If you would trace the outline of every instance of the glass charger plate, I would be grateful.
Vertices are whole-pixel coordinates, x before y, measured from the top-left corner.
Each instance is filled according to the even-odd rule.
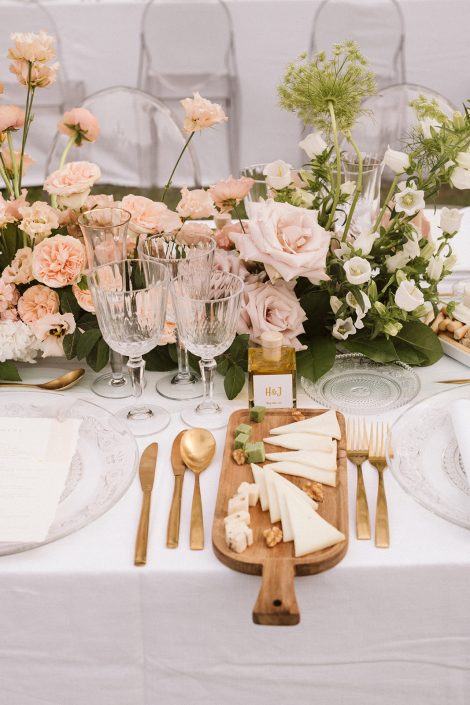
[[[376,363],[358,353],[337,355],[334,366],[316,382],[301,377],[302,387],[311,398],[322,405],[348,413],[366,414],[379,411],[384,412],[402,406],[415,398],[420,389],[420,382],[415,372],[408,365],[398,362],[387,364]]]
[[[34,392],[18,390],[14,392],[0,392],[0,416],[33,417],[82,418],[83,422],[80,429],[79,439],[55,518],[45,541],[41,543],[22,543],[0,542],[0,555],[19,553],[55,541],[84,527],[105,513],[125,494],[135,475],[138,461],[138,449],[134,438],[124,425],[109,412],[96,404],[55,392]]]
[[[448,410],[450,402],[457,399],[470,399],[470,385],[444,391],[416,403],[408,409],[396,420],[391,429],[394,457],[388,460],[392,474],[407,493],[428,510],[452,523],[470,529],[470,488],[463,466]]]

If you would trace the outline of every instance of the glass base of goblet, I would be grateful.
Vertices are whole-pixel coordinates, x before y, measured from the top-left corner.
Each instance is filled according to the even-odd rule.
[[[148,404],[143,403],[141,404],[134,404],[131,406],[125,407],[116,413],[116,417],[125,421],[132,434],[136,436],[145,436],[155,434],[163,430],[169,425],[171,418],[170,414],[164,408]]]
[[[167,375],[159,380],[156,385],[156,389],[159,394],[166,398],[176,400],[186,400],[199,398],[203,396],[203,386],[199,377],[191,372],[187,375],[181,376],[180,373]]]
[[[204,428],[209,430],[213,430],[226,427],[230,414],[230,409],[221,406],[217,404],[214,406],[204,408],[203,403],[194,408],[184,409],[181,413],[181,417],[184,423],[192,427],[200,428]]]
[[[112,399],[120,399],[129,397],[133,395],[133,391],[131,381],[129,375],[124,372],[122,376],[122,382],[116,383],[112,373],[106,373],[96,379],[91,386],[92,391],[99,396]]]

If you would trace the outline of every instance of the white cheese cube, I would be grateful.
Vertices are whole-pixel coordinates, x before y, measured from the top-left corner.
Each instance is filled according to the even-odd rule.
[[[236,522],[242,522],[249,526],[251,520],[250,513],[245,511],[241,511],[231,514],[224,518],[224,525],[226,526],[231,523]]]
[[[228,514],[233,514],[239,512],[249,512],[249,503],[248,494],[244,493],[238,493],[228,500]]]
[[[237,491],[240,494],[248,493],[249,501],[249,506],[255,506],[259,499],[259,488],[257,483],[249,483],[245,481],[240,484]]]
[[[227,544],[228,548],[238,553],[245,551],[248,546],[248,542],[245,533],[241,532],[229,535],[226,539]]]

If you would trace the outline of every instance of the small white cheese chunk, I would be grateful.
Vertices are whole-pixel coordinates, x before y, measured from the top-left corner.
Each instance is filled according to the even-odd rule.
[[[335,487],[337,483],[336,472],[317,468],[287,461],[282,461],[270,464],[264,466],[264,470],[269,469],[276,472],[301,477],[327,485]]]
[[[251,462],[251,468],[253,476],[255,482],[258,486],[259,490],[259,497],[262,511],[266,511],[269,509],[269,505],[265,477],[263,469],[257,465]]]
[[[246,525],[250,525],[251,519],[250,513],[245,511],[240,511],[235,513],[231,514],[224,518],[224,525],[226,526],[234,522],[242,522],[246,524]]]
[[[249,498],[249,506],[255,506],[259,499],[259,488],[257,483],[249,483],[245,481],[241,483],[237,491],[239,493],[247,493]]]
[[[228,548],[238,553],[245,551],[248,546],[248,541],[246,535],[242,532],[240,532],[235,534],[231,534],[226,537],[226,540]]]
[[[335,471],[337,470],[337,460],[336,453],[326,453],[311,451],[300,451],[289,451],[270,453],[266,453],[266,459],[272,461],[287,461],[300,463],[300,464],[326,470]]]
[[[242,552],[249,546],[253,545],[253,533],[250,527],[249,527],[242,521],[234,521],[236,522],[231,522],[225,526],[225,537],[228,547],[238,553]]]
[[[345,540],[345,536],[325,520],[314,510],[296,497],[289,493],[286,493],[285,498],[294,538],[294,549],[295,557],[300,557],[315,551],[323,549]]]
[[[271,429],[271,434],[275,435],[300,432],[335,438],[339,440],[341,437],[341,433],[335,410],[330,410],[324,413],[296,422]]]
[[[265,443],[285,448],[291,450],[316,451],[336,454],[336,442],[331,437],[317,436],[313,434],[305,433],[290,433],[263,439]]]
[[[249,512],[249,501],[247,493],[238,493],[228,500],[228,515],[233,514],[237,512]]]

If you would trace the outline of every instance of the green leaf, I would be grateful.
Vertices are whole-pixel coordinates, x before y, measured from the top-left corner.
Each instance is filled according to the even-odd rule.
[[[392,341],[382,336],[371,339],[368,333],[357,334],[341,342],[341,347],[351,352],[361,353],[373,361],[383,364],[397,360],[398,356]]]
[[[308,349],[297,353],[296,358],[297,374],[315,382],[333,366],[336,353],[336,343],[332,337],[322,336],[318,336],[307,341]]]
[[[146,368],[150,371],[171,371],[175,369],[177,365],[171,356],[167,346],[157,346],[143,357],[146,362]]]
[[[65,336],[63,340],[63,347],[66,358],[70,360],[76,357],[77,353],[77,347],[79,339],[82,335],[77,326],[73,333]]]
[[[95,372],[99,372],[107,365],[109,358],[109,347],[102,337],[89,353],[86,358],[88,364]]]
[[[168,344],[167,347],[168,353],[170,357],[177,366],[178,363],[177,348],[176,344]]]
[[[325,335],[325,326],[329,316],[332,316],[332,313],[329,302],[330,297],[327,291],[318,289],[305,295],[300,298],[300,305],[307,315],[307,319],[304,323],[304,327],[308,337]]]
[[[17,382],[21,380],[18,370],[16,366],[13,362],[9,361],[4,362],[0,363],[0,379],[7,381]]]
[[[409,345],[404,343],[400,341],[395,341],[394,345],[397,352],[398,358],[400,361],[409,365],[414,365],[418,366],[422,365],[426,363],[426,357],[417,350]]]
[[[443,356],[443,351],[437,335],[427,326],[423,323],[419,321],[410,321],[405,323],[397,335],[396,339],[405,343],[415,350],[422,360],[419,364],[425,366],[433,364],[439,360]]]
[[[72,286],[67,286],[63,288],[58,290],[60,301],[60,309],[63,314],[68,312],[73,313],[74,317],[78,317],[82,310],[77,301],[75,296],[72,291]]]
[[[246,371],[247,367],[247,352],[249,341],[249,334],[241,334],[236,336],[232,344],[226,354],[228,355],[232,362],[239,365]]]
[[[188,355],[189,365],[192,370],[199,374],[200,374],[200,366],[199,364],[200,358],[192,353],[188,351]]]
[[[217,358],[217,372],[223,376],[225,376],[231,364],[228,358],[224,355]]]
[[[102,337],[100,329],[91,329],[86,331],[82,334],[78,340],[77,345],[77,352],[76,350],[77,358],[80,360],[87,357],[97,343]]]
[[[77,327],[81,330],[86,330],[100,328],[96,317],[94,313],[83,312],[83,314],[76,318]]]
[[[224,380],[224,388],[228,399],[234,399],[240,392],[243,388],[245,383],[245,371],[238,365],[231,365],[226,374]]]

